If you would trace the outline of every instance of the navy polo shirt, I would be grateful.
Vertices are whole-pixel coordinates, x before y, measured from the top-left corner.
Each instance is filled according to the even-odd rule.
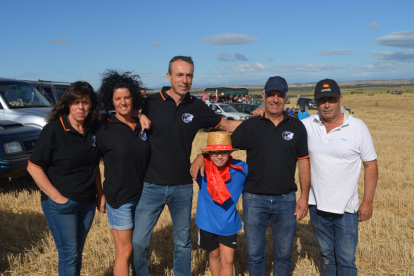
[[[160,93],[149,95],[145,101],[142,111],[151,121],[152,128],[148,133],[148,139],[151,149],[151,156],[148,169],[144,179],[147,182],[160,185],[179,185],[192,183],[192,178],[190,174],[190,158],[193,139],[200,128],[218,127],[222,121],[222,117],[214,112],[201,100],[194,98],[188,93],[178,106],[174,100],[166,93],[171,87],[163,87]]]
[[[237,148],[247,151],[247,162],[249,170],[243,191],[255,194],[266,195],[277,195],[286,194],[293,191],[297,191],[297,186],[295,182],[295,170],[298,159],[308,158],[307,132],[303,124],[296,118],[288,116],[284,111],[284,119],[276,126],[268,119],[264,117],[255,117],[243,122],[235,131],[231,136],[234,149]]]
[[[95,128],[89,129],[85,127],[83,135],[81,134],[71,126],[66,116],[64,115],[59,118],[51,122],[46,125],[41,132],[29,161],[33,165],[37,167],[42,168],[52,184],[63,196],[77,202],[88,204],[96,202],[96,191],[95,180],[98,170],[100,154],[96,145]],[[48,196],[41,191],[41,200],[47,200]]]
[[[150,147],[148,142],[146,133],[141,131],[141,126],[137,119],[137,124],[134,130],[129,126],[121,121],[112,113],[111,117],[104,121],[102,125],[96,134],[98,147],[103,156],[105,171],[104,170],[105,179],[103,185],[104,192],[107,203],[113,208],[117,208],[126,203],[138,199],[142,191],[144,175],[147,169],[150,157]]]

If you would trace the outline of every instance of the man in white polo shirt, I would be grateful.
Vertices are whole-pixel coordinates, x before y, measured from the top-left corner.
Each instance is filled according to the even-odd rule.
[[[309,209],[312,227],[322,253],[322,275],[357,275],[357,269],[355,263],[355,254],[358,241],[358,221],[364,221],[372,218],[374,193],[377,182],[378,173],[376,160],[377,156],[369,130],[362,120],[349,116],[345,110],[341,110],[342,98],[338,84],[334,80],[326,79],[316,83],[314,98],[318,108],[318,113],[302,121],[307,130],[308,138],[308,145],[311,168],[311,185],[309,195]],[[359,206],[358,189],[358,182],[362,161],[364,168],[364,196],[361,204]]]

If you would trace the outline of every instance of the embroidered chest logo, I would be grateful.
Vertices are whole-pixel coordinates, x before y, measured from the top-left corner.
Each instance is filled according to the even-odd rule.
[[[294,135],[294,133],[288,131],[284,131],[282,134],[282,137],[286,140],[292,140]]]
[[[186,123],[190,123],[193,119],[194,117],[193,115],[188,113],[184,113],[182,116],[182,120]]]
[[[91,138],[92,144],[92,146],[96,147],[96,136],[94,135],[93,134]]]
[[[139,137],[143,140],[145,140],[143,141],[147,140],[147,136],[146,132],[141,131],[139,134]]]

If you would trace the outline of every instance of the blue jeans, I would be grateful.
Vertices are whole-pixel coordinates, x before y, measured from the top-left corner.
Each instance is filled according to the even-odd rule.
[[[60,276],[67,276],[80,275],[82,260],[82,253],[87,235],[91,227],[95,213],[96,204],[82,204],[69,199],[67,203],[61,204],[57,203],[48,198],[48,200],[40,202],[48,225],[54,239],[58,252],[59,259],[58,268],[58,272]]]
[[[148,248],[152,235],[152,231],[165,205],[167,205],[171,216],[173,229],[174,243],[174,254],[173,271],[175,276],[191,276],[191,251],[192,249],[190,235],[191,212],[192,206],[193,188],[193,184],[173,186],[168,186],[152,184],[145,182],[140,201],[138,203],[135,214],[133,235],[132,239],[133,247],[133,260],[134,274],[140,276],[149,275],[148,266]]]
[[[243,192],[243,199],[244,225],[245,237],[245,241],[247,249],[247,265],[250,276],[265,276],[265,265],[264,252],[265,248],[266,232],[269,220],[270,221],[273,237],[274,252],[273,269],[273,275],[289,275],[292,261],[291,258],[291,249],[296,228],[296,216],[294,215],[296,204],[295,191],[288,194],[271,196],[265,195],[259,195]]]
[[[357,269],[355,263],[355,256],[358,239],[358,216],[357,212],[353,213],[336,214],[317,210],[316,205],[310,205],[309,209],[312,227],[320,249],[322,253],[321,266],[321,272],[322,276],[334,276],[339,275],[350,276],[357,275]]]

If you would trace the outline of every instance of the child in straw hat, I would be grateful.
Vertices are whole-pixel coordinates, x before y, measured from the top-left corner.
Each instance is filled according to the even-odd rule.
[[[233,262],[237,239],[237,233],[242,229],[241,219],[236,209],[236,206],[243,189],[248,170],[247,164],[243,161],[232,159],[231,152],[238,150],[233,149],[229,132],[210,132],[207,139],[207,148],[203,150],[205,166],[205,177],[198,174],[197,181],[199,188],[196,218],[195,222],[199,229],[199,246],[209,252],[209,261],[211,272],[213,276],[220,275],[233,275]]]

